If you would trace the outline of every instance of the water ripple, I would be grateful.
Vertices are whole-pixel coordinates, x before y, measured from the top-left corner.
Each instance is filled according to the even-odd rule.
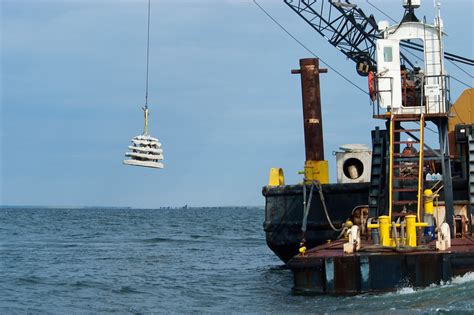
[[[396,292],[378,295],[364,295],[355,297],[299,296],[292,293],[293,278],[291,273],[267,247],[262,226],[264,214],[262,209],[189,209],[183,210],[85,209],[0,209],[0,250],[0,314],[50,314],[117,313],[121,314],[180,313],[313,313],[397,314],[402,313],[470,313],[474,308],[474,275],[468,275],[445,284],[423,289],[404,288]]]

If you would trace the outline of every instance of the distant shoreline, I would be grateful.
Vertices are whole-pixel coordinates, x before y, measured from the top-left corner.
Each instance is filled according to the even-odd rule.
[[[189,209],[187,210],[196,209],[208,210],[233,209],[247,210],[254,209],[263,209],[265,206],[186,206],[165,206],[153,208],[149,208],[133,207],[125,206],[121,207],[117,206],[54,206],[32,205],[0,205],[0,209],[64,209],[87,210],[95,209],[112,210],[180,210]]]

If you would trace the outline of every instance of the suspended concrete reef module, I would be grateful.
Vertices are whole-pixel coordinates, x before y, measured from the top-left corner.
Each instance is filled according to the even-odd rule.
[[[147,105],[143,108],[144,114],[144,131],[142,135],[136,136],[131,140],[132,145],[128,146],[129,151],[124,155],[130,158],[123,161],[123,163],[127,165],[140,166],[144,167],[157,168],[161,169],[164,168],[164,164],[158,161],[163,160],[163,151],[161,147],[161,144],[157,138],[151,137],[148,133],[148,120],[149,112],[148,107]]]
[[[145,105],[141,108],[144,112],[144,129],[143,134],[135,137],[131,140],[132,144],[127,148],[131,151],[125,153],[125,155],[130,158],[123,161],[124,164],[129,165],[161,169],[165,166],[159,161],[163,160],[163,151],[161,147],[161,144],[157,138],[151,137],[148,133],[148,125],[149,111],[148,107],[149,65],[150,31],[150,9],[151,1],[149,0],[148,3],[148,22],[147,27],[146,72],[145,97]]]
[[[123,161],[123,163],[127,165],[141,166],[143,167],[160,168],[160,169],[164,168],[164,164],[158,161],[163,160],[163,151],[161,147],[161,144],[157,138],[154,138],[148,135],[140,135],[135,137],[131,140],[132,144],[127,148],[131,151],[125,153],[125,155],[130,158]]]

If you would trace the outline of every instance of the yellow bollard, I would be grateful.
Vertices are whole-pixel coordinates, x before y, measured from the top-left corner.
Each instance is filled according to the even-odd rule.
[[[408,215],[405,217],[406,223],[406,243],[408,246],[415,247],[417,246],[417,235],[416,228],[420,228],[429,226],[427,225],[429,224],[425,222],[421,222],[417,223],[416,220],[416,216],[414,215]]]
[[[383,246],[391,246],[390,229],[390,220],[389,216],[381,216],[377,219],[379,219],[379,226],[380,240],[380,244]]]
[[[405,217],[406,223],[406,243],[408,246],[415,247],[417,246],[416,224],[416,216],[414,215],[408,215]]]
[[[269,178],[268,186],[280,186],[284,185],[284,176],[283,169],[279,168],[271,168]]]
[[[424,210],[425,214],[429,214],[433,215],[434,213],[433,200],[434,196],[433,195],[433,191],[429,189],[425,189],[427,190],[424,190]]]

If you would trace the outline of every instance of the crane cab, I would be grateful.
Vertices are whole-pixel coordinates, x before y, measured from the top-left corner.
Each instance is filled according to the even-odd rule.
[[[379,27],[382,37],[376,41],[376,52],[377,68],[374,76],[376,91],[375,101],[379,107],[393,114],[445,114],[449,109],[449,83],[444,69],[443,36],[441,19],[437,17],[434,26],[417,21],[405,21],[391,26],[385,21],[379,22]],[[401,64],[401,47],[417,47],[422,53],[419,61],[415,64]]]

